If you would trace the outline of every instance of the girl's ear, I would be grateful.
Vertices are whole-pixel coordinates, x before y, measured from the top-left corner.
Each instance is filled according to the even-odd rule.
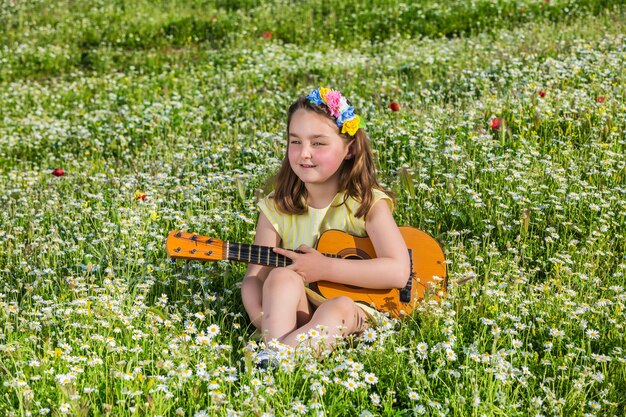
[[[347,160],[351,159],[354,155],[355,152],[354,151],[355,139],[353,139],[348,145],[348,151],[344,159]]]

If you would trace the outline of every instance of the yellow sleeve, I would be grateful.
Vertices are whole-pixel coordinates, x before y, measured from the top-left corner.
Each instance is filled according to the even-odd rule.
[[[273,197],[273,193],[271,193],[265,197],[258,202],[257,205],[260,210],[267,218],[274,228],[278,234],[282,237],[282,217],[275,205]]]
[[[372,192],[372,206],[380,200],[382,199],[386,201],[389,206],[390,210],[393,212],[394,208],[393,201],[393,199],[386,194],[386,193],[381,190],[377,189],[373,189]]]

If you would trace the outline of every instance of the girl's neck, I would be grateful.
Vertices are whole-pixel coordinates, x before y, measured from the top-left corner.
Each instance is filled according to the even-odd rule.
[[[338,192],[338,184],[326,184],[322,185],[316,184],[305,184],[307,191],[307,206],[314,208],[324,208],[328,206],[334,199]]]

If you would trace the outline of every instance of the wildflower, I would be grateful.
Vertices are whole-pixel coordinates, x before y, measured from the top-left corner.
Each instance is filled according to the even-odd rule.
[[[457,355],[456,354],[451,348],[447,348],[446,351],[446,359],[449,361],[454,361],[457,359]]]
[[[219,334],[220,330],[219,326],[215,324],[212,325],[207,328],[207,336],[212,337],[213,337]]]
[[[546,94],[546,91],[544,90],[538,90],[537,93],[541,98],[544,98]]]
[[[565,334],[563,330],[558,329],[554,327],[552,327],[549,332],[551,336],[556,337],[561,337]]]
[[[601,363],[611,362],[611,357],[606,355],[597,354],[593,353],[591,356],[596,362]]]
[[[413,391],[409,391],[408,394],[409,399],[413,401],[416,401],[420,399],[420,395]]]
[[[491,129],[495,130],[499,130],[501,127],[502,123],[502,119],[497,117],[492,119],[490,125]]]
[[[592,373],[591,378],[594,380],[601,383],[602,382],[604,381],[605,377],[603,373],[601,372],[597,372],[593,374]]]
[[[369,328],[365,330],[362,335],[362,339],[367,342],[373,342],[376,338],[377,334],[376,330],[372,329],[373,328]]]
[[[143,201],[146,199],[147,195],[141,191],[138,190],[134,192],[134,198],[135,200],[139,200]]]
[[[354,362],[353,364],[352,362],[351,369],[354,371],[361,371],[363,369],[363,365],[362,364],[358,362]]]
[[[604,103],[605,101],[605,97],[603,96],[597,96],[596,98],[596,102],[599,103]]]
[[[261,33],[261,36],[266,39],[269,40],[272,38],[272,33],[268,31],[265,31]]]
[[[71,374],[60,374],[56,375],[56,377],[57,382],[61,385],[67,385],[71,383],[75,380],[75,377]]]
[[[300,414],[306,414],[308,410],[308,407],[300,402],[301,401],[297,401],[293,404],[292,409],[295,411]]]
[[[601,404],[596,401],[589,401],[588,404],[592,409],[596,410],[596,411],[601,409]]]
[[[65,174],[64,170],[61,168],[56,168],[50,173],[53,175],[57,177],[64,176]]]
[[[439,402],[435,401],[428,401],[428,404],[431,408],[440,409],[442,408],[442,406]]]
[[[365,373],[364,376],[363,380],[368,384],[373,385],[377,383],[378,381],[378,379],[375,374],[371,373]]]
[[[428,344],[424,342],[421,342],[417,344],[417,353],[420,358],[425,358],[427,357],[428,349]]]
[[[587,337],[588,337],[593,340],[598,339],[600,336],[600,334],[598,330],[592,329],[588,329],[586,332]]]
[[[395,112],[399,111],[400,107],[399,103],[392,101],[389,105],[389,109],[390,109],[394,112]]]
[[[350,378],[342,384],[350,391],[355,391],[355,390],[358,386],[357,382],[352,378]]]

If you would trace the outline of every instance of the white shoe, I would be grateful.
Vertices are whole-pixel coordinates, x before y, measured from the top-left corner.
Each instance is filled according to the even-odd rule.
[[[263,370],[272,369],[277,368],[280,362],[278,356],[278,352],[270,349],[262,349],[257,352],[255,361],[256,363],[256,367]]]

